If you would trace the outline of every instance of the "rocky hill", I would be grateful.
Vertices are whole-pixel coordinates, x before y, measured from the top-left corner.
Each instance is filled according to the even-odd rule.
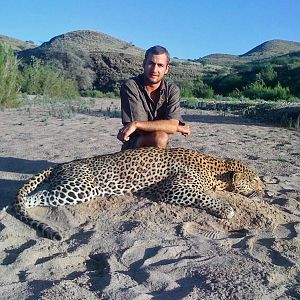
[[[142,57],[144,53],[144,50],[135,46],[131,43],[117,39],[108,35],[103,33],[86,30],[80,30],[78,31],[70,32],[57,36],[53,38],[49,41],[44,43],[38,48],[40,51],[44,50],[55,49],[63,47],[67,49],[70,48],[77,48],[81,50],[86,51],[91,54],[92,53],[106,52],[113,53],[121,53],[136,56]]]
[[[78,77],[81,77],[78,85],[80,89],[88,89],[95,88],[108,91],[117,89],[121,81],[136,75],[142,71],[142,63],[145,50],[137,47],[132,44],[112,37],[102,33],[84,30],[80,30],[63,34],[53,38],[49,41],[44,43],[40,46],[33,49],[28,49],[18,52],[18,56],[27,64],[33,55],[46,61],[54,61],[58,64],[78,81]],[[203,71],[203,65],[199,63],[179,60],[174,59],[169,77],[174,80],[190,80],[200,75]],[[212,67],[212,72],[216,69]]]
[[[19,51],[27,49],[29,49],[37,47],[38,46],[33,43],[35,42],[29,41],[25,41],[25,42],[18,39],[12,38],[4,35],[0,35],[0,43],[2,42],[7,44],[11,46],[15,51]]]
[[[300,43],[298,42],[287,41],[281,40],[272,40],[263,43],[244,54],[240,56],[243,57],[251,57],[256,60],[260,58],[270,58],[275,56],[279,56],[294,52],[300,51]]]
[[[212,54],[199,59],[198,61],[204,63],[208,64],[221,65],[233,65],[264,60],[283,55],[295,52],[300,51],[300,43],[296,42],[281,40],[272,40],[263,43],[255,47],[249,51],[244,54],[240,55],[218,54]]]

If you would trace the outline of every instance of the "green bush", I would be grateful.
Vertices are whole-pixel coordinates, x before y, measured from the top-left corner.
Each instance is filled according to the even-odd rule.
[[[204,99],[211,98],[214,96],[214,92],[212,88],[208,85],[202,82],[204,81],[201,80],[195,80],[193,83],[193,96],[194,96],[198,98],[202,98]]]
[[[53,65],[56,70],[59,69],[62,71],[64,71],[65,77],[72,80],[76,86],[78,90],[89,90],[93,88],[96,77],[96,73],[93,70],[93,63],[91,58],[88,52],[84,50],[68,44],[68,46],[59,43],[50,51],[45,52],[45,60]]]
[[[183,107],[193,109],[197,109],[198,107],[199,100],[195,98],[186,98],[188,99],[183,99],[181,102],[181,107]]]
[[[232,91],[236,89],[240,89],[244,86],[246,85],[244,80],[242,76],[239,74],[231,74],[227,75],[218,75],[212,78],[206,78],[204,82],[211,86],[215,92],[216,93],[225,96],[232,92]]]
[[[99,90],[85,90],[80,92],[81,96],[85,97],[98,98],[115,98],[120,95],[116,95],[116,93],[112,92],[103,92]]]
[[[26,65],[23,69],[20,76],[21,91],[29,94],[38,95],[44,95],[52,98],[57,97],[55,98],[69,99],[78,97],[79,95],[78,91],[74,84],[70,79],[66,79],[63,74],[55,70],[50,66],[43,63],[43,61],[35,57],[32,57],[32,62],[30,65]]]
[[[262,80],[269,86],[275,83],[276,85],[277,77],[277,73],[271,65],[272,64],[266,64],[261,70],[258,74],[258,78],[259,76],[261,80]]]
[[[187,81],[180,81],[175,83],[179,86],[182,98],[183,97],[188,97],[186,98],[193,97],[193,81],[189,81],[185,80]]]
[[[196,80],[185,81],[177,82],[177,84],[180,88],[182,97],[191,98],[191,97],[202,98],[211,98],[214,96],[214,92],[212,88],[201,80],[200,79],[196,79]]]
[[[19,89],[19,86],[17,81],[18,73],[18,66],[19,62],[15,56],[12,48],[5,44],[0,43],[0,106],[9,107],[13,107],[18,105],[17,97]]]
[[[282,87],[279,82],[274,88],[266,86],[264,82],[255,82],[245,87],[241,92],[241,94],[245,97],[252,99],[276,100],[287,100],[292,97],[289,88]]]

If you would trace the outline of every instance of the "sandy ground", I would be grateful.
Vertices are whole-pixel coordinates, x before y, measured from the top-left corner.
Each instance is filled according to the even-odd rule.
[[[300,199],[300,136],[298,132],[263,124],[254,124],[238,117],[191,110],[183,110],[184,119],[191,124],[192,134],[188,139],[178,135],[172,137],[170,146],[191,148],[216,156],[240,159],[252,166],[267,183],[266,195],[253,200],[229,193],[219,192],[217,196],[228,200],[236,210],[236,215],[231,221],[223,222],[201,211],[190,208],[181,208],[129,195],[117,198],[97,199],[91,203],[54,209],[36,208],[31,210],[32,215],[58,229],[64,236],[63,241],[55,242],[40,237],[35,231],[19,221],[6,209],[14,200],[15,195],[26,179],[50,165],[79,158],[119,151],[121,145],[116,138],[121,119],[106,117],[99,111],[112,104],[112,100],[97,100],[93,109],[86,113],[75,113],[70,119],[62,119],[49,115],[47,109],[40,107],[0,111],[1,144],[0,149],[0,255],[0,283],[1,299],[171,299],[300,299],[299,257],[300,221],[299,203]]]

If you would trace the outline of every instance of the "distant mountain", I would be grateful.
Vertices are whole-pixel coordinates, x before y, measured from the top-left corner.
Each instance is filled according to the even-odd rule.
[[[0,42],[3,42],[11,46],[15,51],[19,51],[36,47],[36,45],[31,41],[25,41],[25,42],[20,40],[3,35],[0,35]]]
[[[79,48],[90,53],[107,52],[114,52],[127,54],[132,55],[143,56],[144,50],[133,45],[132,43],[120,40],[103,33],[86,30],[81,30],[77,31],[69,32],[52,38],[50,41],[44,43],[39,47],[40,49],[45,48],[55,48],[63,46],[68,47],[74,47]]]
[[[241,59],[238,55],[234,55],[217,53],[215,54],[211,54],[203,57],[195,61],[202,63],[206,65],[218,65],[225,66],[237,64],[241,63]]]
[[[54,61],[59,62],[61,66],[67,73],[72,75],[72,78],[77,80],[79,89],[89,89],[93,87],[104,90],[117,90],[121,81],[134,76],[142,72],[142,64],[145,50],[137,47],[131,43],[123,41],[102,33],[86,30],[81,30],[63,34],[55,37],[38,47],[18,52],[18,56],[27,64],[33,55],[46,61]],[[174,59],[172,69],[169,76],[172,79],[180,78],[180,80],[189,80],[198,76],[202,73],[203,69],[202,64]]]
[[[268,41],[261,44],[242,55],[240,56],[243,57],[252,57],[256,60],[260,58],[268,58],[281,55],[288,54],[294,52],[300,51],[300,43],[298,42],[288,41],[275,39],[275,40]]]
[[[207,64],[220,65],[229,65],[240,64],[248,62],[259,61],[272,58],[278,56],[300,51],[300,43],[296,42],[281,40],[273,40],[262,43],[244,54],[240,55],[218,54],[212,54],[201,58],[197,61]]]

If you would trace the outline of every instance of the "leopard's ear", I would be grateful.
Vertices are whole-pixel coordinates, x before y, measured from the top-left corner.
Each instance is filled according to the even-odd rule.
[[[233,183],[239,182],[243,177],[243,173],[239,172],[235,172],[233,175]]]

